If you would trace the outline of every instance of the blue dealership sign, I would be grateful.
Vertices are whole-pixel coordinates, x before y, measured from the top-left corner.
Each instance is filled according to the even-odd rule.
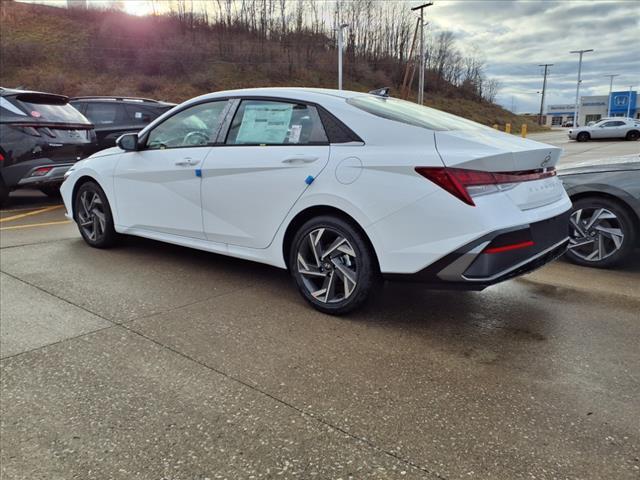
[[[620,92],[612,92],[611,97],[611,102],[610,109],[612,113],[626,113],[629,107],[629,102],[631,103],[630,110],[631,114],[633,114],[637,108],[636,104],[637,100],[637,92],[633,91],[624,91]]]

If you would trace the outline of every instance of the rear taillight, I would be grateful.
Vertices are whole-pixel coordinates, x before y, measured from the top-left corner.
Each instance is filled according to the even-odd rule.
[[[0,161],[4,161],[5,159],[4,155],[1,153],[0,154]]]
[[[30,175],[30,177],[38,177],[43,176],[47,174],[51,171],[53,167],[39,167],[34,170]]]
[[[522,182],[538,180],[555,176],[556,174],[555,168],[513,172],[489,172],[456,168],[438,167],[416,167],[415,171],[469,205],[474,206],[473,197],[481,195],[510,189]]]

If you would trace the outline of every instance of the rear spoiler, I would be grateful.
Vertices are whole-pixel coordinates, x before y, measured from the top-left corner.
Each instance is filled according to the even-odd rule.
[[[69,97],[62,95],[46,93],[34,92],[28,92],[26,93],[20,93],[15,96],[16,99],[22,101],[30,103],[41,104],[66,105],[69,101]]]

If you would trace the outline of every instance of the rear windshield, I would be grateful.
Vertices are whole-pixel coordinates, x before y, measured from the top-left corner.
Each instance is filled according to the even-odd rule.
[[[16,98],[12,99],[14,103],[27,113],[28,116],[34,119],[47,122],[82,124],[87,124],[89,123],[83,115],[71,105],[65,102],[47,99],[46,97],[40,99],[35,96],[30,96],[25,99]]]
[[[437,131],[481,129],[490,128],[478,123],[431,108],[419,105],[411,102],[389,97],[367,96],[363,95],[347,99],[347,103],[369,113],[386,119],[396,121],[415,126]]]

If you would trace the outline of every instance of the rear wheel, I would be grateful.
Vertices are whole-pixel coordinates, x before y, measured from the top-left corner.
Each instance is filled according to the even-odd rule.
[[[638,131],[633,130],[628,132],[625,138],[630,141],[635,141],[639,139],[640,137],[640,132]]]
[[[581,265],[602,268],[608,268],[620,263],[630,254],[635,244],[636,235],[633,219],[621,204],[611,199],[598,197],[586,197],[578,200],[574,204],[570,219],[570,242],[566,257],[574,263]]]
[[[54,185],[56,186],[50,185],[52,186],[48,185],[40,188],[40,191],[46,195],[51,198],[60,198],[61,194],[60,195],[59,185]]]
[[[361,232],[349,222],[334,216],[322,216],[307,221],[298,231],[294,237],[290,251],[289,266],[299,290],[305,299],[315,308],[324,313],[336,315],[346,314],[363,305],[376,285],[379,277],[374,253]]]
[[[589,140],[590,138],[590,136],[588,132],[580,132],[577,136],[577,141],[580,142],[584,142]]]
[[[5,184],[2,178],[0,176],[0,207],[1,207],[5,206],[8,200],[10,192],[8,188]]]
[[[108,201],[105,194],[98,184],[90,181],[83,184],[78,188],[74,200],[74,205],[75,219],[82,237],[90,246],[98,248],[107,248],[113,245],[118,239],[118,235],[114,228],[113,219]]]

